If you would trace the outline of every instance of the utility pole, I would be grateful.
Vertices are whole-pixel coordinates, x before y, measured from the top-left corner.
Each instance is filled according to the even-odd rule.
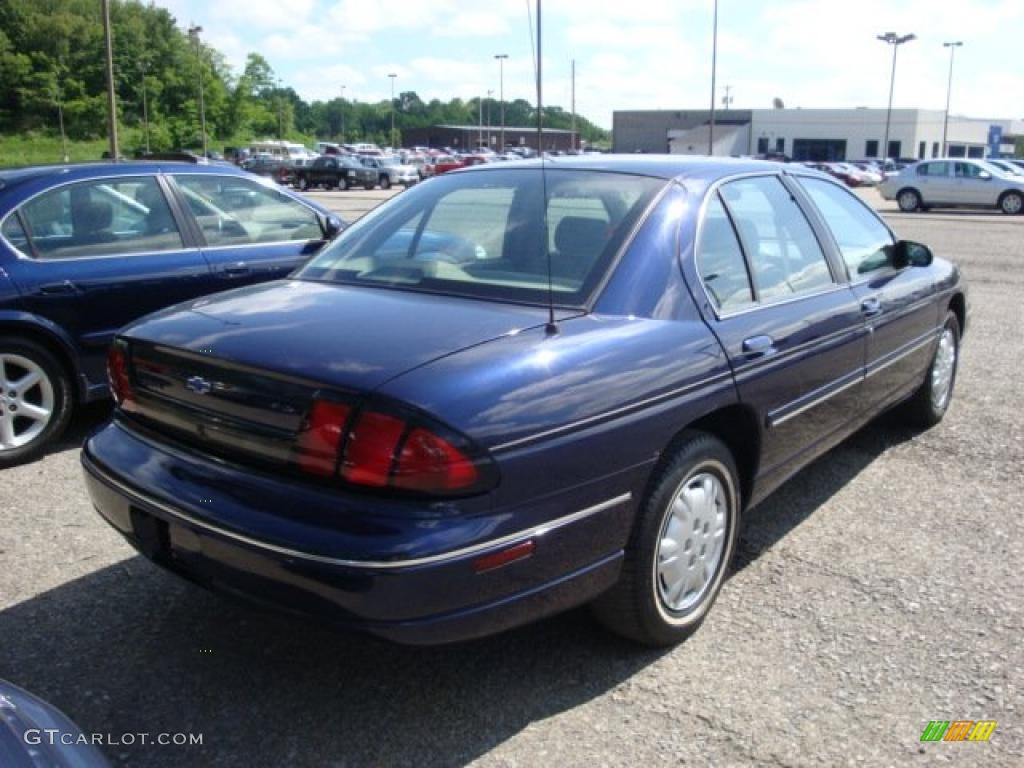
[[[104,30],[106,53],[106,66],[108,98],[108,122],[109,150],[112,162],[117,162],[119,155],[119,149],[117,127],[116,100],[114,82],[112,50],[112,42],[109,11],[109,0],[102,0]]]
[[[503,154],[505,150],[505,107],[503,93],[503,65],[505,60],[508,59],[508,54],[497,54],[493,57],[499,61],[499,90],[500,112],[501,130],[500,128],[499,151]]]
[[[391,149],[395,150],[395,103],[394,94],[395,80],[398,74],[392,73],[387,76],[391,79],[391,124],[390,141]]]
[[[201,41],[199,35],[203,30],[202,26],[194,25],[188,29],[188,35],[195,41],[198,69],[198,88],[200,121],[202,148],[202,153],[205,158],[208,154],[207,135],[205,115],[205,110],[202,57],[201,52]]]
[[[953,69],[954,53],[956,48],[963,45],[962,41],[957,41],[953,42],[944,42],[942,46],[950,48],[950,57],[946,107],[944,116],[942,146],[942,157],[948,156],[947,143],[948,127]]]
[[[575,85],[575,60],[571,60],[571,124],[570,147],[574,152],[577,148],[576,129]]]
[[[714,0],[712,61],[711,72],[711,94],[708,151],[709,156],[714,156],[714,151],[715,107],[717,50],[718,8],[718,0]]]
[[[478,97],[478,149],[482,148],[483,144],[483,101],[482,97]]]
[[[492,119],[491,110],[493,99],[492,97],[494,92],[493,89],[488,89],[487,94],[487,146],[492,149]]]
[[[283,105],[282,82],[279,77],[276,84],[277,86],[276,90],[278,113],[278,139],[283,141]]]

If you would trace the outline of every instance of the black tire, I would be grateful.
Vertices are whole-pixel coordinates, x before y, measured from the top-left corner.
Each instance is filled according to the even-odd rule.
[[[685,432],[668,453],[651,479],[648,492],[640,507],[625,554],[621,576],[617,584],[593,603],[592,608],[597,619],[613,632],[649,646],[662,647],[677,644],[696,631],[706,616],[722,585],[735,549],[738,535],[741,502],[735,462],[728,448],[717,438],[703,432]],[[724,524],[719,561],[695,597],[693,603],[674,610],[666,600],[664,582],[658,568],[660,543],[668,533],[676,498],[699,479],[712,476],[720,485]],[[699,537],[707,535],[709,527],[705,523],[702,535],[700,526],[691,530],[680,554],[689,556],[688,571],[693,571],[697,559],[704,560],[706,544],[698,551]]]
[[[1008,191],[1002,195],[999,201],[1000,210],[1005,214],[1010,215],[1017,215],[1024,212],[1024,195],[1018,192],[1012,191]]]
[[[379,185],[382,190],[388,190],[391,186],[390,177],[386,175],[382,175],[379,181]]]
[[[35,342],[14,337],[0,337],[0,408],[4,409],[0,422],[0,468],[33,459],[62,434],[70,419],[74,404],[74,396],[69,376],[63,365],[50,351]],[[44,405],[47,387],[52,403],[48,420],[34,422],[43,425],[36,435],[22,445],[4,445],[8,435],[13,433],[14,441],[29,433],[30,419],[16,416],[19,408]],[[28,371],[18,361],[25,361],[37,367],[43,378],[20,393],[9,385],[25,378]]]
[[[956,314],[949,311],[943,329],[922,384],[904,404],[902,413],[908,423],[918,428],[927,429],[939,423],[943,418],[952,400],[959,363],[961,329]],[[952,367],[944,397],[938,398],[935,390],[937,378],[941,376],[943,349],[943,341],[948,333],[952,343],[953,355]]]
[[[900,210],[907,213],[916,211],[922,209],[922,200],[920,195],[915,189],[903,189],[898,192],[897,197],[897,203]]]

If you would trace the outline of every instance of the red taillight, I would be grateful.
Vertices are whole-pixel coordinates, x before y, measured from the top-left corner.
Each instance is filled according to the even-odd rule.
[[[127,407],[134,403],[135,397],[129,374],[126,350],[122,343],[114,342],[108,350],[107,370],[110,389],[113,397],[117,405],[123,408]]]
[[[401,451],[393,480],[395,486],[413,490],[456,490],[474,485],[478,478],[477,468],[467,456],[445,439],[423,428],[417,428],[410,433]]]
[[[330,476],[336,473],[338,452],[351,409],[347,404],[323,400],[315,400],[310,413],[308,429],[301,434],[299,441],[299,465],[304,471],[323,476]]]
[[[472,448],[468,441],[415,415],[404,415],[404,409],[388,412],[367,408],[351,417],[352,407],[347,404],[317,399],[311,408],[306,429],[300,434],[297,446],[297,461],[299,468],[308,473],[326,477],[336,476],[350,484],[370,488],[392,488],[413,492],[437,495],[474,493],[487,490],[496,483],[496,474],[491,460]]]

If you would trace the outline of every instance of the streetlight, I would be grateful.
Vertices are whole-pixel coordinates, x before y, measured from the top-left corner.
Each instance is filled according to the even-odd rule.
[[[504,154],[505,148],[505,108],[503,94],[503,69],[504,61],[508,58],[508,54],[498,54],[493,57],[499,61],[499,89],[500,111],[500,119],[501,123],[499,145],[499,151]]]
[[[395,149],[395,101],[394,94],[395,80],[397,77],[397,73],[392,73],[387,75],[391,80],[391,125],[390,140],[391,148]]]
[[[278,139],[283,141],[283,107],[284,103],[282,89],[282,82],[281,78],[277,78],[276,83],[276,90],[278,113]]]
[[[714,150],[715,108],[717,53],[718,7],[718,0],[714,1],[713,23],[712,57],[711,68],[711,96],[710,103],[708,151],[709,156],[714,156]]]
[[[892,46],[892,64],[889,97],[886,120],[883,147],[883,166],[889,155],[889,136],[894,85],[897,47],[916,38],[916,34],[910,34],[900,36],[893,32],[888,32],[883,35],[876,36],[878,40],[882,41]]]
[[[950,56],[949,73],[947,89],[947,97],[943,128],[942,151],[942,156],[946,157],[948,153],[947,146],[947,138],[951,91],[954,55],[955,49],[963,45],[962,41],[955,41],[951,42],[944,42],[942,46],[950,48]]]
[[[493,138],[491,133],[492,127],[492,121],[491,110],[493,99],[493,89],[487,89],[487,144],[488,148],[491,148]]]
[[[144,130],[146,150],[147,154],[151,152],[150,139],[150,130],[148,116],[147,91],[146,81],[147,69],[147,64],[144,58],[140,63],[142,78],[141,76]]]
[[[200,34],[204,29],[198,25],[194,25],[189,28],[188,33],[189,37],[195,41],[198,66],[198,86],[200,119],[201,123],[202,151],[204,157],[208,155],[204,96],[203,75]]]
[[[344,144],[345,140],[345,115],[344,92],[346,88],[346,85],[341,85],[341,102],[340,106],[341,124],[341,143]]]

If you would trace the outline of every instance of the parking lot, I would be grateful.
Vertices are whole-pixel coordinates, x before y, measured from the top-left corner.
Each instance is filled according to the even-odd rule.
[[[1024,573],[1024,497],[1019,486],[1024,457],[1024,416],[1018,402],[1024,341],[1024,216],[947,212],[903,215],[868,191],[900,237],[924,242],[961,265],[970,286],[971,314],[953,407],[941,425],[926,433],[911,432],[889,417],[871,425],[792,480],[746,518],[733,574],[701,631],[668,653],[642,650],[604,632],[584,609],[496,637],[451,647],[406,648],[235,605],[163,572],[135,553],[93,512],[81,481],[77,445],[110,411],[102,404],[80,413],[60,445],[40,461],[0,471],[0,675],[61,707],[89,734],[202,733],[202,746],[107,745],[103,750],[115,764],[149,766],[576,765],[1021,765],[1024,760]],[[930,720],[998,720],[988,743],[922,743],[918,739]],[[351,221],[396,192],[358,190],[310,194]]]

